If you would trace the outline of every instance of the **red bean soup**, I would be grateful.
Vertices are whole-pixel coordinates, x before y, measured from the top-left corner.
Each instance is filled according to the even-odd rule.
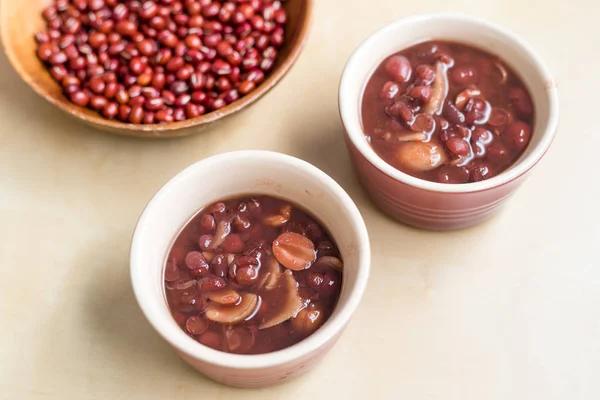
[[[331,315],[340,295],[342,279],[342,261],[335,243],[322,225],[304,211],[287,201],[267,196],[247,196],[217,202],[201,210],[183,229],[175,241],[169,253],[164,274],[166,298],[174,319],[187,334],[204,345],[226,352],[242,354],[255,354],[266,353],[289,347],[315,332]]]
[[[66,96],[75,104],[93,109],[106,118],[137,124],[165,123],[193,118],[221,108],[254,90],[274,67],[276,57],[284,41],[284,28],[287,16],[280,0],[143,0],[55,0],[53,4],[44,9],[42,15],[48,26],[34,36],[38,44],[37,53],[39,59],[47,65],[53,78],[61,85]]]
[[[496,56],[468,45],[442,41],[429,41],[411,47],[389,57],[377,68],[367,83],[362,100],[362,122],[364,131],[375,152],[390,165],[417,178],[440,183],[462,183],[482,181],[501,173],[517,161],[529,143],[534,123],[534,110],[531,97],[525,84],[507,64]]]

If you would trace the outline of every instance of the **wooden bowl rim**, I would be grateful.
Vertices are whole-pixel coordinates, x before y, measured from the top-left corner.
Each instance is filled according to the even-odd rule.
[[[1,32],[1,40],[4,51],[11,64],[22,80],[30,86],[39,95],[62,110],[86,122],[99,127],[104,127],[111,131],[122,135],[135,136],[137,132],[155,133],[155,136],[142,136],[146,137],[160,137],[165,138],[192,134],[192,131],[182,134],[177,131],[209,124],[235,113],[252,104],[274,87],[289,71],[299,57],[306,43],[313,16],[313,0],[299,0],[304,2],[305,16],[295,40],[290,44],[290,51],[287,56],[275,70],[269,75],[265,81],[249,94],[220,109],[195,118],[163,124],[132,124],[113,120],[109,120],[98,115],[90,115],[80,110],[83,108],[70,102],[65,98],[64,102],[47,92],[43,86],[23,69],[19,59],[14,53],[11,46],[7,43],[8,31],[7,24],[2,23]],[[0,14],[5,15],[4,2],[0,1]],[[35,12],[42,12],[36,8]]]

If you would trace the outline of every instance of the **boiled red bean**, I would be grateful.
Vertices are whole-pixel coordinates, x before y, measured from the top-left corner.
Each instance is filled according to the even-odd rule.
[[[385,62],[385,69],[389,76],[399,82],[404,83],[409,81],[412,72],[412,68],[410,62],[407,58],[403,56],[398,55],[388,58]]]
[[[449,152],[454,155],[463,157],[469,155],[471,150],[468,142],[463,139],[459,138],[450,138],[445,144]]]
[[[391,81],[387,81],[383,86],[380,95],[383,99],[388,100],[392,100],[399,92],[399,87],[397,83]]]
[[[411,89],[410,93],[410,97],[419,104],[427,104],[431,100],[432,94],[432,90],[430,86],[416,86]]]
[[[470,67],[457,67],[452,69],[451,76],[454,82],[460,85],[464,85],[473,84],[477,82],[478,77],[477,72],[474,68]]]
[[[393,104],[385,108],[386,113],[392,117],[406,122],[410,122],[413,120],[414,116],[413,110],[405,103],[401,101],[398,101]]]
[[[517,121],[508,127],[506,133],[511,143],[516,149],[521,151],[525,149],[530,140],[531,134],[531,129],[529,125],[521,121]]]

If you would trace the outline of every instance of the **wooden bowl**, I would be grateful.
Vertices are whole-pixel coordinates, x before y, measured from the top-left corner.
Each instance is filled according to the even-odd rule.
[[[0,1],[1,28],[2,42],[6,55],[21,78],[40,95],[69,114],[94,127],[123,135],[145,138],[165,138],[183,136],[199,132],[203,128],[243,109],[252,104],[274,87],[285,75],[296,61],[307,39],[314,0],[288,0],[284,4],[288,17],[284,44],[280,51],[273,69],[262,84],[249,94],[223,108],[192,119],[164,124],[131,124],[105,118],[93,110],[75,105],[63,94],[61,86],[53,79],[45,65],[36,56],[37,44],[34,39],[34,34],[46,27],[45,22],[41,16],[42,10],[52,2],[52,0]]]

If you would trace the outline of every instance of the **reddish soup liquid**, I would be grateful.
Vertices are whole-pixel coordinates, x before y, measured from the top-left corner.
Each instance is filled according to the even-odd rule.
[[[534,122],[534,110],[531,97],[524,83],[510,67],[496,56],[467,45],[441,41],[430,41],[413,46],[389,57],[376,69],[365,88],[362,104],[362,121],[364,131],[376,153],[392,166],[415,177],[435,182],[448,183],[478,182],[497,175],[515,163],[529,143]]]
[[[288,347],[304,339],[318,329],[330,316],[339,298],[342,278],[342,263],[336,244],[321,224],[305,212],[287,201],[267,196],[253,196],[224,200],[210,205],[198,213],[183,229],[173,244],[166,263],[164,276],[166,297],[174,319],[187,334],[204,345],[226,352],[242,354],[254,354],[267,353]]]

